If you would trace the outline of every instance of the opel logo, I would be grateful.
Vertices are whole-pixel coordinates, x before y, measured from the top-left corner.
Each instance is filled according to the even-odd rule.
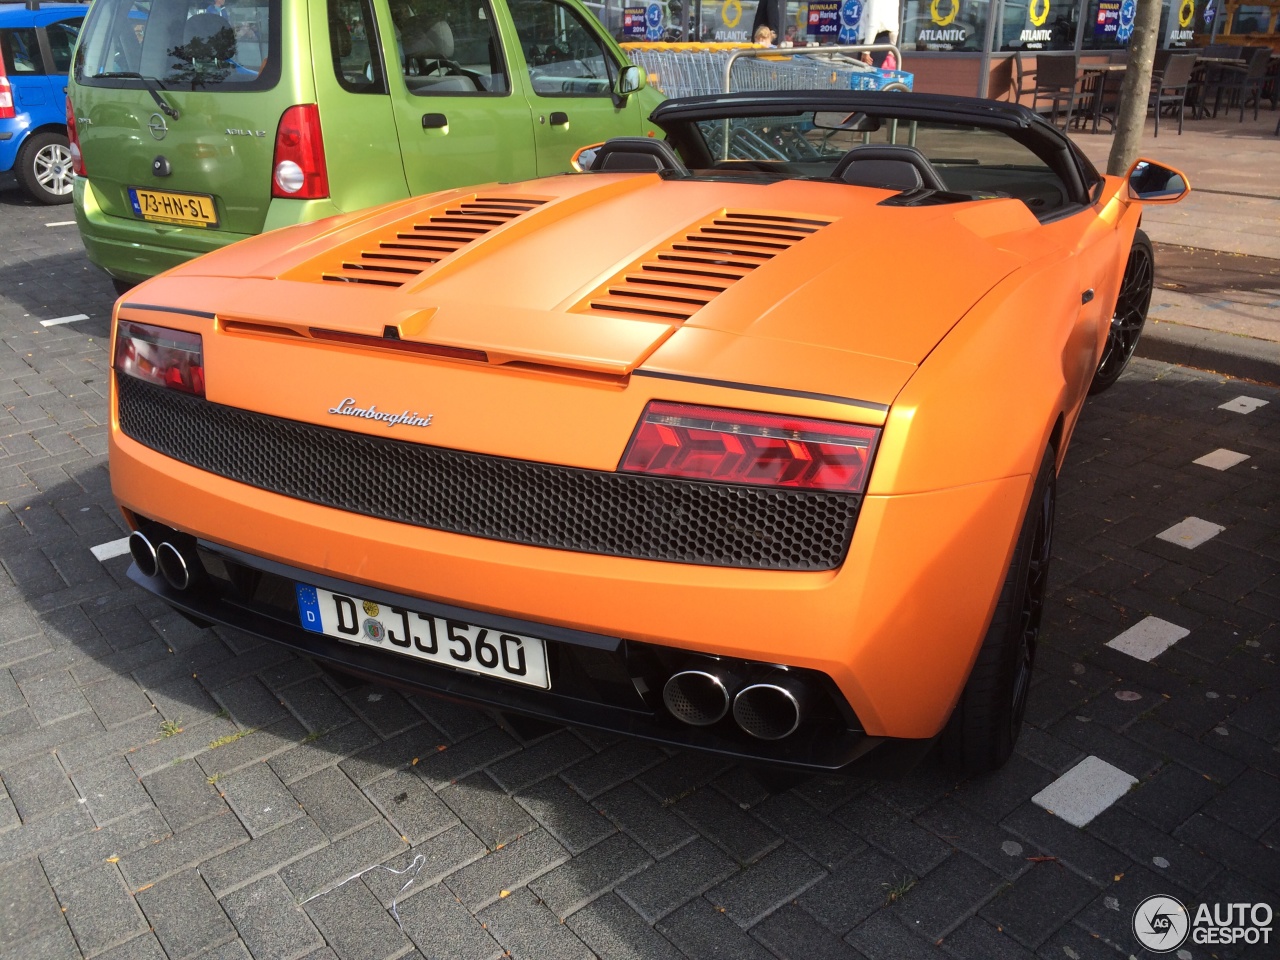
[[[168,132],[167,125],[163,117],[160,114],[156,113],[151,115],[148,127],[154,139],[159,140],[163,140]]]

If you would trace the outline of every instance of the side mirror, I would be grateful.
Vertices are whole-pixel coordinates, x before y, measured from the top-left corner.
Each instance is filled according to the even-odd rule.
[[[1189,181],[1186,175],[1174,169],[1140,157],[1132,166],[1127,176],[1129,198],[1146,203],[1176,203],[1185,197],[1190,191]]]
[[[640,90],[646,85],[646,77],[644,71],[638,66],[631,64],[622,68],[614,84],[612,92],[616,98],[623,99]]]

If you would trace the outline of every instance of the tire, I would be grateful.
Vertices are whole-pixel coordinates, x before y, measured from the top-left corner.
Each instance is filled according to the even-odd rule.
[[[1149,307],[1153,288],[1154,267],[1152,245],[1146,234],[1139,229],[1134,237],[1107,339],[1099,364],[1088,391],[1091,395],[1099,393],[1113,385],[1123,372],[1132,356],[1142,332]]]
[[[1002,766],[1011,755],[1024,719],[1043,611],[1051,552],[1056,490],[1053,448],[1049,448],[1042,460],[996,609],[961,697],[941,738],[946,764],[964,775],[988,774]]]
[[[67,137],[59,133],[45,132],[32,135],[22,146],[15,165],[15,174],[20,184],[28,194],[41,203],[49,205],[70,203],[72,199],[74,184],[74,175]]]

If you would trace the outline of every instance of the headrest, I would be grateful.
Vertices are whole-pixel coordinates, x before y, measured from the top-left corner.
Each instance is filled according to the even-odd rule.
[[[615,137],[607,141],[598,149],[591,170],[614,172],[669,172],[688,176],[689,171],[669,144],[665,141],[647,137]]]
[[[936,169],[918,149],[905,145],[865,145],[851,148],[832,170],[832,177],[851,184],[901,190],[927,189],[941,191],[947,189]]]
[[[406,55],[428,59],[453,59],[455,46],[452,31],[447,21],[437,20],[423,27],[418,22],[412,20],[402,26],[401,42]]]
[[[230,60],[234,58],[236,43],[234,33],[228,19],[212,13],[201,12],[187,19],[184,25],[182,46],[189,60]]]

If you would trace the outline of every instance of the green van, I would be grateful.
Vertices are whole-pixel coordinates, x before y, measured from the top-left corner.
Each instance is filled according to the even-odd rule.
[[[108,272],[121,289],[195,256],[256,233],[449,187],[567,172],[576,148],[614,136],[646,133],[648,115],[661,97],[578,0],[96,0],[84,25],[68,88],[68,128],[77,173],[74,194],[77,221],[90,259]]]

